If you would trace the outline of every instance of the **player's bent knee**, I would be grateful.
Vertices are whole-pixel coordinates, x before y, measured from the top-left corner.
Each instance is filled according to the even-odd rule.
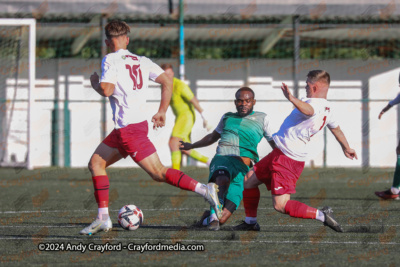
[[[286,205],[282,203],[274,203],[274,208],[275,210],[284,214],[286,213],[285,208]]]
[[[247,189],[254,188],[258,186],[259,182],[254,170],[250,170],[246,175],[244,179],[244,188]]]
[[[97,161],[92,157],[88,164],[88,168],[91,173],[93,173],[99,171],[105,170],[105,164],[102,163]]]
[[[161,182],[165,182],[165,179],[161,172],[156,172],[158,173],[152,173],[151,176],[154,181]]]
[[[166,182],[166,180],[165,176],[168,169],[164,166],[162,165],[160,166],[149,175],[153,178],[152,179],[158,182]]]

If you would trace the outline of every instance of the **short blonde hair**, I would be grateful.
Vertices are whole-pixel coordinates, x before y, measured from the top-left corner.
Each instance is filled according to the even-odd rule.
[[[329,85],[330,85],[330,77],[329,73],[324,70],[311,70],[307,75],[311,83],[314,83],[319,81],[324,82]]]

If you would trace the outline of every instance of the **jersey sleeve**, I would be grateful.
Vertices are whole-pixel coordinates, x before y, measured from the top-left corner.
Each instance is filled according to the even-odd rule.
[[[272,137],[273,132],[272,132],[270,120],[268,115],[265,115],[264,119],[263,128],[263,136],[267,139],[265,140],[269,141],[273,140]]]
[[[396,98],[390,101],[389,104],[389,105],[393,106],[400,103],[400,93],[399,93]]]
[[[314,111],[313,115],[310,116],[314,116],[316,114],[319,107],[318,106],[315,102],[313,102],[311,98],[310,99],[302,100],[303,102],[307,103],[312,106],[312,107]]]
[[[149,79],[153,81],[155,81],[157,77],[163,73],[164,73],[164,70],[158,65],[149,59],[145,57],[144,57],[145,59],[146,65],[149,69]]]
[[[188,102],[193,99],[194,95],[190,88],[189,87],[185,82],[181,81],[180,83],[180,87],[181,95],[184,100]]]
[[[116,68],[114,63],[113,65],[111,58],[106,56],[106,57],[103,58],[101,67],[102,73],[100,81],[101,82],[111,83],[115,85],[117,82],[117,73]]]
[[[222,134],[224,127],[224,121],[225,113],[222,117],[215,130],[217,133]]]
[[[332,112],[331,116],[329,117],[329,121],[327,122],[327,126],[329,129],[333,129],[338,127],[339,126],[338,122],[337,122],[334,114],[336,113]]]

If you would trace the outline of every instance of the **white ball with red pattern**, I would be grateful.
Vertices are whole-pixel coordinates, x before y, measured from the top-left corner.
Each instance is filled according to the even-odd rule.
[[[120,209],[118,215],[118,221],[121,227],[127,230],[134,230],[138,229],[141,224],[143,223],[144,217],[143,213],[140,208],[134,205],[126,205]]]

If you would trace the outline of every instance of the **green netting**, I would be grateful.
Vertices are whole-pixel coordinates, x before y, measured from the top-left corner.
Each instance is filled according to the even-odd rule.
[[[193,32],[185,36],[185,55],[187,59],[221,59],[244,58],[262,58],[285,59],[293,58],[293,33],[292,24],[287,25],[287,29],[267,53],[261,54],[263,42],[268,36],[267,30],[280,29],[283,18],[278,16],[272,17],[258,16],[243,18],[236,16],[223,15],[223,16],[197,17],[189,16],[185,17],[185,29]],[[299,27],[300,35],[300,59],[371,59],[388,58],[395,59],[400,58],[400,45],[388,30],[396,29],[400,23],[400,18],[394,17],[383,19],[377,16],[373,17],[339,18],[319,18],[301,17]],[[73,17],[66,15],[62,17],[49,15],[38,20],[37,58],[101,58],[101,44],[100,33],[86,41],[78,52],[72,53],[72,47],[82,29],[95,25],[94,21],[99,20],[100,14],[86,14],[79,17]],[[118,18],[127,21],[134,31],[143,32],[132,39],[128,48],[138,54],[145,55],[152,58],[178,58],[179,54],[178,37],[178,21],[177,17],[156,14],[144,16],[114,16],[109,19]],[[57,32],[56,28],[62,29],[68,28],[76,34],[53,37],[49,34],[40,34],[48,30]],[[214,36],[200,31],[206,27],[216,32],[220,31],[221,27],[232,31],[220,36]],[[246,30],[261,29],[259,32],[241,39],[237,36],[243,35]],[[161,34],[163,29],[172,33],[165,35]],[[331,30],[336,35],[330,35],[327,31]],[[198,29],[199,35],[192,35]],[[10,16],[3,13],[2,17]]]

